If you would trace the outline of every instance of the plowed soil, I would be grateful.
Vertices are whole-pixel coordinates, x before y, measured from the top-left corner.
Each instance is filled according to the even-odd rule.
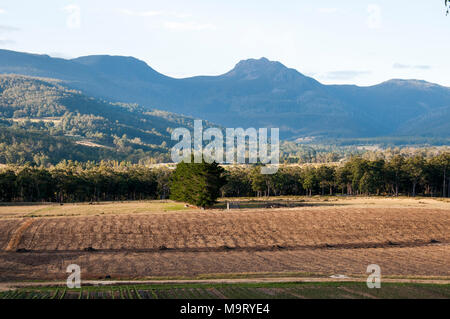
[[[97,279],[107,277],[128,279],[161,276],[193,276],[201,274],[263,272],[300,272],[320,274],[340,274],[365,275],[367,265],[375,263],[381,266],[383,274],[405,276],[450,276],[450,209],[440,208],[339,207],[313,208],[299,208],[224,210],[155,211],[125,214],[87,215],[48,217],[16,217],[0,218],[0,281],[34,279],[49,280],[67,278],[66,267],[73,263],[81,266],[83,278]]]

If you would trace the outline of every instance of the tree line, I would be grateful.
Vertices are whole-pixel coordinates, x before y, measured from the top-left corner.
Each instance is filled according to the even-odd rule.
[[[409,157],[398,155],[394,156],[388,160],[382,159],[367,160],[360,156],[355,156],[338,165],[282,166],[275,175],[262,175],[257,167],[247,170],[238,169],[228,170],[228,181],[223,189],[223,196],[269,196],[292,195],[386,195],[397,196],[401,195],[414,196],[418,195],[450,197],[450,152],[427,158],[422,155],[416,155]]]
[[[429,158],[419,155],[409,157],[397,155],[388,160],[381,159],[369,160],[356,155],[340,165],[282,165],[276,174],[270,175],[260,174],[260,166],[224,166],[224,170],[215,168],[213,174],[220,174],[220,178],[212,176],[200,181],[209,187],[220,180],[219,196],[226,197],[274,196],[289,195],[384,195],[397,196],[401,195],[414,196],[418,195],[440,197],[450,197],[450,153],[446,152]],[[64,161],[51,167],[23,166],[4,166],[0,171],[0,202],[80,202],[161,199],[167,199],[173,193],[172,197],[183,198],[179,189],[189,189],[190,197],[195,196],[195,190],[201,191],[202,187],[194,187],[192,178],[182,178],[169,168],[151,168],[140,165],[114,161],[96,163],[92,162],[81,163],[70,161]]]
[[[83,163],[65,161],[49,168],[28,166],[9,166],[0,172],[0,201],[7,202],[80,202],[137,200],[165,198],[169,195],[168,185],[170,176],[169,171],[164,169],[152,170],[142,166],[115,162],[102,162],[98,165],[91,162]]]

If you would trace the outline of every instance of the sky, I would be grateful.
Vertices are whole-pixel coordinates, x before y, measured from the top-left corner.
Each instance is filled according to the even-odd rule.
[[[160,73],[177,78],[201,75],[220,75],[232,69],[236,63],[243,59],[265,57],[282,63],[326,84],[343,84],[372,85],[394,78],[421,79],[450,87],[450,16],[445,15],[444,0],[339,0],[306,1],[302,0],[187,0],[145,1],[129,0],[125,1],[109,0],[0,0],[0,48],[67,58],[96,54],[133,56],[144,61]]]

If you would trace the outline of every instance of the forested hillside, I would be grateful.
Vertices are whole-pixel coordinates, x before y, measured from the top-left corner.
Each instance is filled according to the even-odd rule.
[[[161,111],[145,109],[137,105],[112,103],[86,96],[77,91],[66,88],[63,82],[57,80],[10,75],[0,75],[0,163],[16,163],[55,164],[62,160],[75,160],[80,161],[109,159],[125,160],[135,163],[141,162],[168,161],[168,151],[171,144],[170,134],[172,129],[179,126],[192,127],[192,119]]]

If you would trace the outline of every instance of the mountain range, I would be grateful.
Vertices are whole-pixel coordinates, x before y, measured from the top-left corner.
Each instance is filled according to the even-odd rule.
[[[43,77],[61,80],[64,86],[81,91],[85,94],[114,102],[136,103],[144,108],[157,109],[204,119],[225,127],[279,127],[283,138],[313,137],[352,138],[389,136],[450,137],[450,88],[419,80],[390,80],[374,86],[363,87],[352,85],[325,85],[282,64],[265,58],[243,60],[227,73],[216,76],[200,76],[178,79],[166,76],[154,70],[144,62],[132,57],[99,55],[68,59],[55,58],[48,56],[0,50],[0,73]]]

